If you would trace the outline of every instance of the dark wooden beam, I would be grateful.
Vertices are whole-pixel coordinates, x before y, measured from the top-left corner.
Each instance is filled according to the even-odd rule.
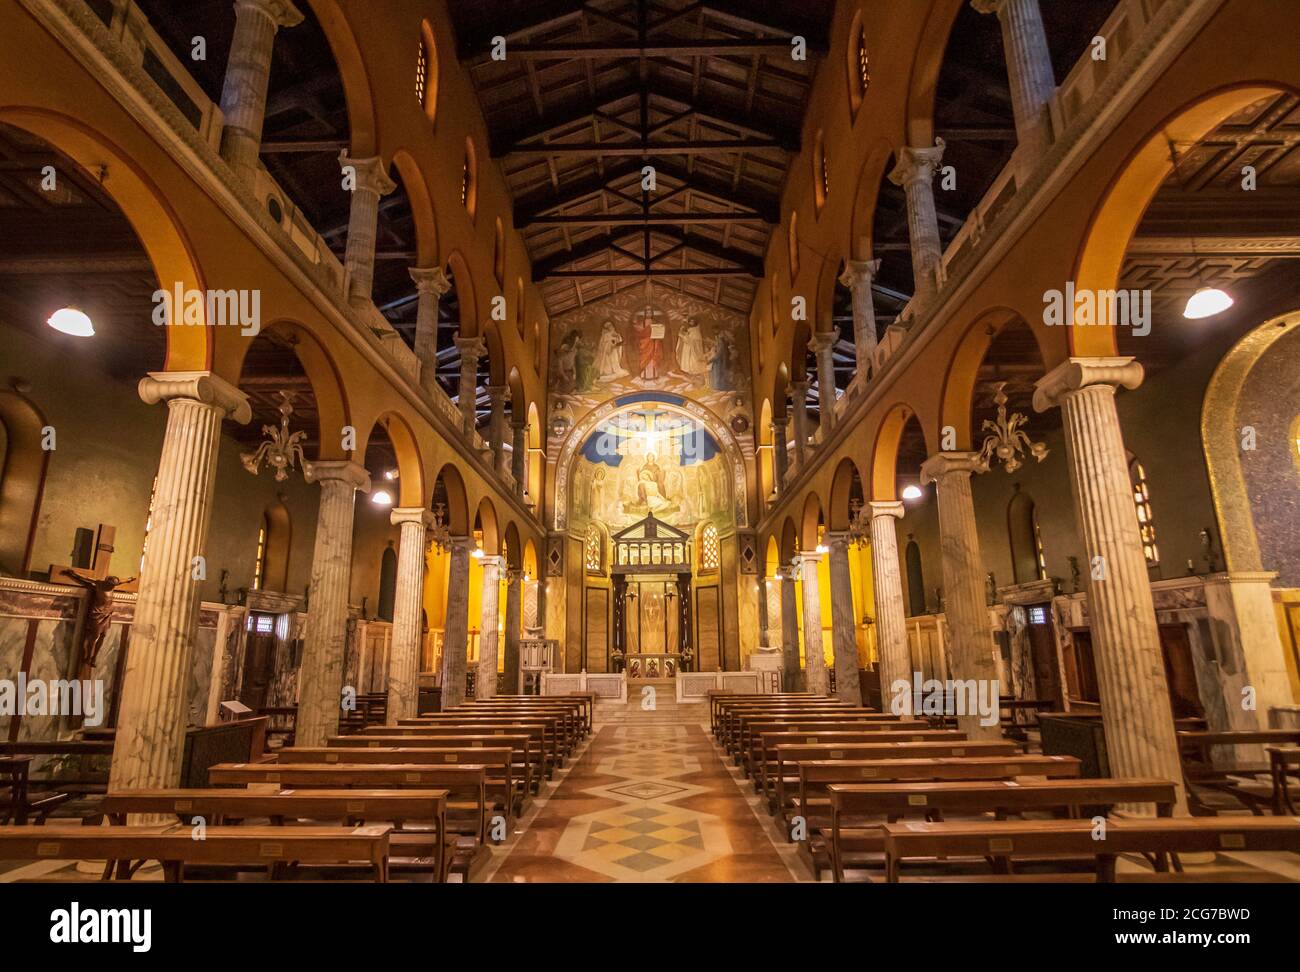
[[[327,140],[290,140],[286,139],[265,141],[261,143],[260,150],[261,154],[294,153],[325,153],[336,154],[349,148],[351,144],[346,140],[341,139]]]
[[[759,151],[788,151],[782,144],[766,139],[743,138],[732,140],[701,140],[643,144],[587,142],[516,146],[506,154],[518,157],[542,157],[556,155],[580,155],[614,157],[686,156],[732,152]]]
[[[586,0],[549,0],[549,2],[534,4],[527,10],[518,10],[518,5],[512,4],[507,18],[500,17],[501,11],[493,10],[494,17],[483,17],[484,24],[459,36],[458,53],[461,61],[468,61],[476,58],[486,49],[490,50],[494,37],[501,36],[506,39],[508,51],[511,41],[537,31],[554,28],[581,18],[587,5]],[[498,5],[494,3],[481,6],[485,10]]]
[[[772,55],[790,52],[792,43],[790,39],[737,38],[733,39],[680,39],[641,45],[636,43],[600,41],[545,44],[507,44],[506,60],[563,60],[586,59],[608,60],[621,59],[654,59],[761,54]],[[828,49],[820,40],[808,38],[807,48],[810,54],[825,54]],[[492,62],[491,51],[484,51],[465,62],[471,66]]]
[[[617,270],[588,270],[552,271],[544,279],[605,279],[628,278],[700,278],[739,277],[762,278],[762,273],[749,268],[664,268]]]
[[[648,213],[565,215],[541,215],[532,217],[521,224],[516,220],[516,226],[520,228],[531,226],[559,226],[582,227],[613,226],[676,226],[694,223],[723,223],[768,222],[764,214],[746,213],[691,212],[687,213]]]

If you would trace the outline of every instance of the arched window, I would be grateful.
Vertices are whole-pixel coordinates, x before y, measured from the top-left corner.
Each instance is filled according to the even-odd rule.
[[[711,522],[705,524],[700,533],[699,548],[699,563],[701,572],[711,572],[719,570],[721,557],[719,532],[716,526]]]
[[[909,617],[927,614],[925,598],[925,590],[921,556],[919,546],[914,540],[909,540],[905,550],[906,569],[908,582],[909,610]]]
[[[428,47],[425,39],[421,36],[417,56],[415,91],[418,103],[423,107],[427,96],[429,63],[428,54]]]
[[[415,89],[417,98],[431,123],[436,119],[439,83],[439,74],[437,48],[430,25],[426,20],[422,26],[420,42],[417,56]]]
[[[472,138],[467,137],[462,176],[461,201],[472,219],[476,216],[477,202],[477,182],[478,172],[476,148]]]
[[[851,25],[848,35],[847,55],[846,62],[851,109],[854,114],[858,111],[870,85],[870,63],[865,26],[862,17],[862,13],[858,11]]]
[[[504,288],[506,268],[506,251],[504,227],[501,218],[497,217],[495,221],[494,262],[494,273],[498,286]]]
[[[797,212],[791,212],[788,239],[788,243],[790,267],[790,277],[792,284],[798,275],[799,265],[798,218]]]
[[[814,196],[817,212],[820,213],[826,203],[829,193],[829,161],[824,142],[824,133],[818,131],[813,155],[814,179]]]
[[[516,326],[521,339],[525,334],[524,315],[525,293],[525,285],[522,277],[518,277],[516,283],[516,301],[515,312]]]
[[[397,579],[398,558],[391,539],[382,555],[381,562],[379,596],[377,610],[378,618],[392,623],[394,616]]]
[[[1159,565],[1159,553],[1156,538],[1156,531],[1150,499],[1149,489],[1144,468],[1135,457],[1130,463],[1130,475],[1136,512],[1139,525],[1143,551],[1148,567],[1155,567]]]
[[[584,560],[585,568],[588,573],[597,574],[603,573],[603,541],[600,529],[593,523],[588,529],[584,546]]]
[[[264,514],[259,528],[257,541],[253,576],[251,586],[251,590],[262,590],[265,579],[266,558],[268,534],[268,526],[266,517]]]
[[[1007,520],[1014,578],[1015,583],[1020,584],[1048,578],[1035,503],[1028,494],[1019,492],[1018,488],[1008,505]]]

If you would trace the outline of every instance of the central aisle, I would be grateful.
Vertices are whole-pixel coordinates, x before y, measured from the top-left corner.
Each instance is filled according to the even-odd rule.
[[[595,710],[593,738],[512,846],[502,852],[504,860],[489,880],[500,882],[788,882],[796,879],[733,776],[720,759],[708,731],[708,711],[705,705],[676,705],[668,685],[657,688],[655,709],[643,710],[639,696],[626,705],[599,704]]]

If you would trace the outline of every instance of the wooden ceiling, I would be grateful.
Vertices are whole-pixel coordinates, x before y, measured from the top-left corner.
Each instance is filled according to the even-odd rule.
[[[549,312],[553,316],[650,280],[746,314],[750,309],[770,235],[779,220],[780,196],[791,160],[799,150],[805,103],[817,58],[825,52],[833,0],[802,0],[797,5],[759,0],[555,0],[485,4],[474,0],[451,0],[460,56],[473,79],[491,134],[491,156],[498,161],[515,201],[514,225],[523,233]],[[807,39],[809,59],[797,62],[790,54],[792,35]],[[494,36],[506,38],[506,59],[491,59]],[[655,168],[656,191],[643,191],[643,167]]]

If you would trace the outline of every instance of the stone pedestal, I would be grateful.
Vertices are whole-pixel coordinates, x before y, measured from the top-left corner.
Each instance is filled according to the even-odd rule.
[[[927,304],[936,294],[942,274],[942,260],[943,252],[936,211],[933,181],[944,154],[944,143],[940,138],[934,147],[901,149],[899,162],[889,177],[892,182],[904,189],[906,196],[910,243],[913,263],[916,297]]]
[[[347,637],[348,607],[356,491],[370,492],[370,479],[364,467],[349,461],[315,462],[306,479],[320,484],[321,492],[312,564],[302,661],[299,677],[299,702],[294,739],[299,746],[324,746],[328,737],[337,734],[342,697],[344,660]]]
[[[130,636],[109,785],[114,789],[178,786],[188,714],[186,686],[191,670],[200,602],[200,578],[207,573],[204,558],[211,514],[221,423],[228,416],[244,424],[252,415],[245,394],[209,372],[152,373],[139,382],[139,395],[148,404],[167,403],[167,420],[158,470],[153,513]]]
[[[1072,491],[1085,554],[1090,624],[1109,757],[1113,774],[1118,777],[1153,777],[1179,783],[1179,812],[1185,812],[1182,775],[1156,617],[1134,503],[1126,453],[1115,404],[1115,387],[1137,388],[1143,377],[1142,367],[1131,358],[1070,358],[1038,381],[1033,404],[1040,412],[1055,405],[1061,406]]]
[[[417,508],[396,508],[391,511],[391,522],[400,527],[400,538],[388,685],[387,724],[396,725],[399,719],[414,718],[418,713],[418,686],[417,682],[422,636],[422,617],[425,569],[426,532],[433,519],[429,510]]]
[[[958,712],[958,727],[972,739],[1000,739],[1001,733],[997,719],[998,677],[993,652],[992,634],[985,599],[985,574],[979,548],[977,528],[971,492],[971,474],[986,469],[974,452],[941,452],[931,457],[921,466],[922,481],[936,481],[945,601],[945,615],[950,630],[953,678],[958,681],[974,680],[978,688],[975,697],[993,699],[992,725],[986,725],[979,711]]]
[[[474,544],[471,538],[454,538],[450,544],[446,618],[444,628],[441,688],[442,709],[447,709],[463,703],[465,696],[468,650],[468,630],[469,560]]]
[[[871,368],[877,341],[877,327],[872,289],[875,275],[879,272],[881,261],[877,259],[869,261],[847,261],[845,270],[839,279],[841,284],[851,290],[854,322],[855,355],[859,378],[865,377]]]
[[[235,26],[223,84],[220,105],[224,120],[221,150],[222,155],[240,180],[250,186],[254,183],[258,166],[275,36],[279,28],[297,26],[304,18],[291,0],[237,0]]]
[[[506,572],[506,597],[503,668],[504,691],[508,694],[516,694],[521,691],[519,678],[521,621],[522,607],[523,571],[517,568],[509,568]]]
[[[479,560],[483,571],[481,603],[479,654],[476,681],[476,699],[495,698],[499,656],[498,645],[500,621],[499,588],[501,574],[505,566],[505,558],[500,556],[485,556]]]
[[[896,692],[896,682],[906,682],[910,687],[912,676],[912,665],[906,627],[906,614],[901,578],[901,569],[897,546],[896,523],[906,514],[902,502],[871,502],[872,559],[882,706],[886,711],[897,697],[903,699],[903,713],[912,714],[912,695],[910,689]]]
[[[420,385],[431,394],[436,384],[437,360],[437,330],[439,302],[452,286],[441,266],[428,269],[414,268],[410,270],[410,276],[417,286],[418,302],[414,352],[420,364]]]
[[[355,169],[355,186],[352,192],[345,260],[345,266],[349,282],[349,300],[363,304],[372,300],[379,199],[395,190],[396,184],[385,172],[386,167],[381,157],[354,159],[344,152],[340,154],[340,166]]]
[[[1055,91],[1055,75],[1038,0],[972,0],[972,6],[981,13],[997,13],[1001,25],[1018,140],[1022,150],[1034,158],[1038,158],[1050,142],[1049,102]]]
[[[795,567],[783,566],[778,568],[777,575],[780,591],[780,625],[784,672],[783,689],[787,692],[797,692],[802,690],[803,684],[801,673],[799,634],[796,594]]]
[[[854,609],[852,583],[849,561],[849,538],[847,534],[833,533],[827,535],[831,601],[833,654],[836,679],[836,696],[843,701],[856,705],[861,705],[858,656],[856,640],[856,617]]]
[[[818,573],[819,554],[811,551],[802,553],[796,558],[801,575],[801,583],[803,607],[804,662],[807,691],[815,695],[829,695],[829,681],[825,661],[822,634],[822,619]]]

